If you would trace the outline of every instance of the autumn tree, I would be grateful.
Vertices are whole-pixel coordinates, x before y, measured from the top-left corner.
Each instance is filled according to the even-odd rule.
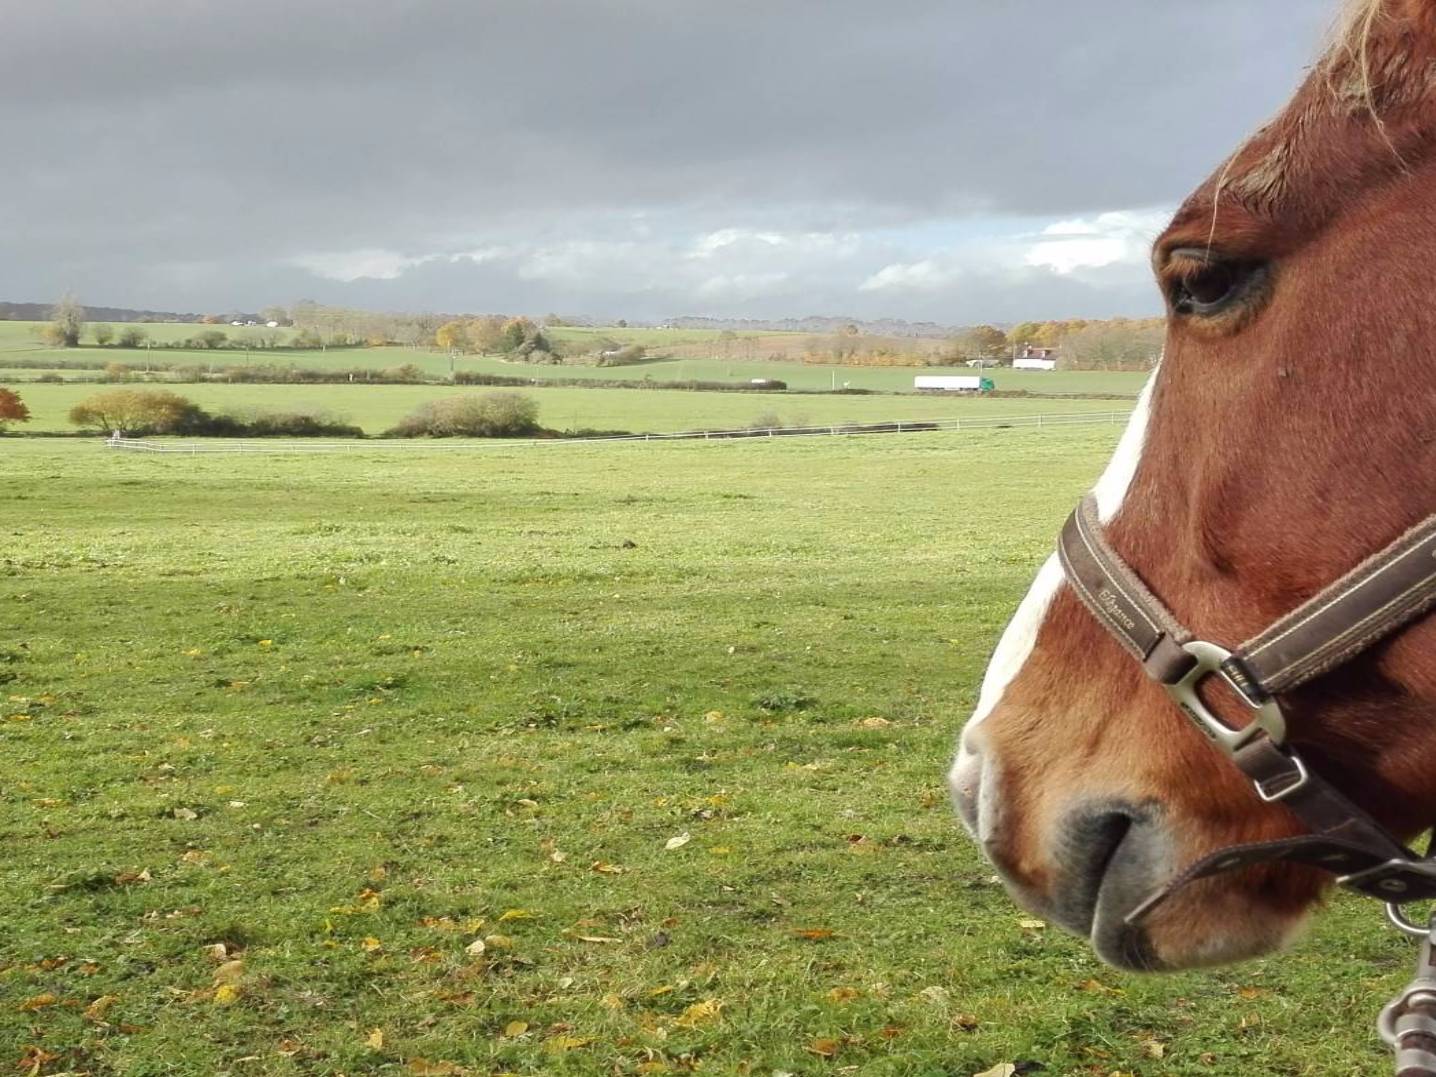
[[[477,354],[500,354],[508,350],[504,329],[506,320],[497,316],[488,316],[474,319],[467,323],[467,331],[471,350]]]
[[[1059,365],[1065,369],[1090,370],[1146,370],[1154,366],[1161,353],[1165,334],[1164,326],[1159,319],[1134,321],[1116,319],[1106,322],[1093,322],[1065,337],[1059,351]]]
[[[451,351],[467,351],[470,343],[466,324],[458,320],[453,320],[440,325],[435,331],[434,340],[437,347]]]
[[[0,387],[0,433],[4,430],[8,422],[28,422],[31,416],[28,408],[16,392],[7,388]]]
[[[203,414],[191,401],[169,390],[111,389],[94,393],[71,408],[68,419],[76,425],[93,428],[101,432],[117,431],[123,434],[148,433],[182,433],[192,419]]]
[[[75,347],[79,345],[81,335],[85,326],[86,312],[74,295],[67,292],[51,310],[51,322],[43,331],[43,336],[47,342],[59,347]]]
[[[1000,330],[990,325],[979,325],[969,329],[959,338],[962,344],[973,357],[989,357],[1001,354],[1007,347],[1007,335]]]

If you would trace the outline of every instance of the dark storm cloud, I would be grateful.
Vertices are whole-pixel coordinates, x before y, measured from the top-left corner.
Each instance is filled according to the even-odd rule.
[[[70,286],[99,302],[218,308],[313,294],[386,306],[675,311],[709,309],[894,311],[957,320],[978,300],[1103,306],[1103,291],[1037,267],[1005,282],[950,271],[956,292],[860,288],[876,272],[938,253],[956,221],[986,228],[1174,203],[1292,90],[1332,11],[1328,0],[1164,2],[1125,0],[977,2],[587,0],[355,3],[60,0],[11,10],[0,38],[0,98],[7,158],[0,170],[0,298],[40,298]],[[644,274],[644,265],[695,266],[693,243],[726,228],[787,235],[790,241],[702,254],[712,272]],[[1132,283],[1107,282],[1113,309],[1137,303]],[[791,236],[845,237],[828,257]]]

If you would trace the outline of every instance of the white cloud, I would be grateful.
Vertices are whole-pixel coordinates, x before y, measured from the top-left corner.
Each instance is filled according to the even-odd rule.
[[[916,262],[889,264],[870,276],[859,285],[859,290],[866,292],[895,291],[936,291],[952,286],[960,274],[959,268],[951,263],[943,264],[936,259],[928,258]]]
[[[1065,276],[1083,269],[1102,268],[1117,264],[1146,265],[1152,240],[1161,232],[1170,216],[1169,210],[1107,211],[1093,218],[1081,218],[1056,222],[1043,229],[1040,237],[1026,252],[1024,264],[1035,267],[1045,267]]]
[[[299,256],[291,259],[291,263],[321,277],[346,283],[362,279],[387,280],[397,279],[409,269],[435,259],[438,255],[410,256],[383,249],[361,249],[347,252],[330,252]]]

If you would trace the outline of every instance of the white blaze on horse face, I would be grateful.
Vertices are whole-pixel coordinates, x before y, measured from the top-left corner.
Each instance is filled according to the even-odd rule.
[[[1107,467],[1092,490],[1097,502],[1100,522],[1106,523],[1113,519],[1124,501],[1142,454],[1150,411],[1151,398],[1158,373],[1155,369],[1140,394],[1128,425]]]
[[[995,709],[1006,689],[1029,658],[1050,604],[1064,583],[1064,575],[1057,557],[1054,553],[1043,565],[1000,639],[984,676],[976,709],[964,730],[964,737]],[[1155,370],[1139,396],[1133,413],[1112,458],[1093,490],[1098,503],[1099,517],[1104,522],[1110,521],[1120,508],[1138,465],[1144,445],[1153,388],[1158,374]],[[963,754],[970,750],[964,743]]]

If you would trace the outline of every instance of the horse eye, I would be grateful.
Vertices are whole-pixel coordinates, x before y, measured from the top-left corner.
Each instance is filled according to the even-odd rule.
[[[1185,292],[1195,305],[1209,306],[1220,303],[1229,296],[1235,287],[1236,277],[1231,267],[1224,265],[1218,265],[1203,270],[1195,276],[1184,282]]]
[[[1202,256],[1200,263],[1179,274],[1171,286],[1171,298],[1173,307],[1178,313],[1204,315],[1216,314],[1246,293],[1250,284],[1260,273],[1260,264],[1252,262],[1222,261]]]

